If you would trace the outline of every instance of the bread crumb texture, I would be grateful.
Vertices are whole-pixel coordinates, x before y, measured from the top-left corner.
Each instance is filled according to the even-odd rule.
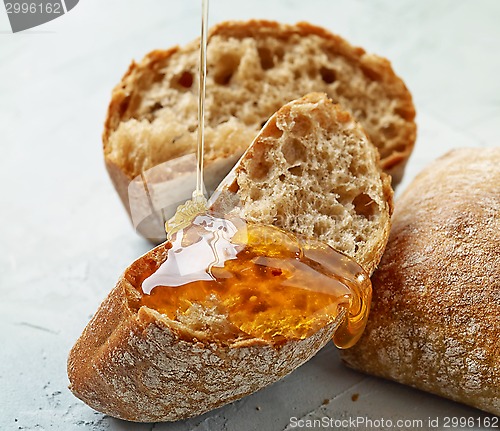
[[[417,177],[397,203],[390,238],[379,269],[374,274],[372,307],[366,331],[358,344],[350,350],[343,352],[343,359],[352,367],[422,389],[500,415],[500,148],[454,150],[432,164]]]
[[[267,119],[283,105],[310,92],[321,91],[343,106],[361,123],[369,137],[379,150],[383,168],[399,180],[414,143],[416,134],[415,113],[411,96],[401,79],[396,76],[387,60],[364,52],[361,48],[353,47],[340,37],[306,23],[286,25],[265,21],[225,22],[212,28],[209,36],[206,114],[206,161],[243,153]],[[119,166],[129,179],[162,162],[195,152],[197,129],[197,105],[199,40],[184,47],[151,52],[139,64],[133,63],[119,85],[114,90],[103,137],[106,161]]]
[[[332,103],[324,94],[313,93],[286,105],[273,116],[228,178],[232,183],[230,188],[237,191],[241,215],[249,221],[274,225],[296,234],[324,242],[353,258],[369,272],[373,271],[380,258],[388,238],[392,206],[392,191],[387,176],[380,171],[378,152],[369,141],[360,125],[355,122],[351,115]]]

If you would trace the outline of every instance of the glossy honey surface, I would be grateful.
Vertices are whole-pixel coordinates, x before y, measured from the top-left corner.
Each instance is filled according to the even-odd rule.
[[[154,273],[145,279],[140,287],[142,295],[140,304],[154,309],[172,319],[190,312],[194,303],[210,308],[215,302],[235,328],[235,338],[243,334],[277,343],[292,339],[303,339],[340,318],[340,325],[334,337],[334,342],[338,347],[345,348],[356,342],[365,326],[371,293],[371,286],[368,276],[356,262],[322,243],[302,240],[273,226],[249,224],[240,219],[224,219],[206,215],[199,215],[186,227],[173,235],[167,258]]]

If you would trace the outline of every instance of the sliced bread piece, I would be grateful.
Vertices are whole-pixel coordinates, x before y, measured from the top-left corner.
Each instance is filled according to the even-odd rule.
[[[172,319],[146,306],[138,306],[138,292],[144,279],[166,261],[170,243],[164,243],[141,257],[128,268],[90,322],[70,353],[68,360],[68,373],[73,393],[92,407],[111,416],[140,422],[173,421],[200,414],[251,393],[281,378],[309,359],[333,337],[339,321],[328,324],[304,339],[289,339],[278,343],[263,338],[234,337],[217,339],[217,331],[223,331],[231,324],[224,313],[215,307],[197,309],[187,317]],[[351,117],[321,94],[313,94],[285,106],[272,117],[234,170],[231,178],[223,183],[213,203],[213,212],[228,211],[243,213],[252,221],[274,224],[331,244],[358,260],[370,272],[377,265],[389,232],[392,192],[388,178],[379,168],[377,151],[369,142],[361,128]],[[320,231],[315,227],[313,215],[327,206],[335,208],[333,213],[328,212]],[[294,204],[284,206],[283,218],[276,217],[276,207],[285,205],[287,200]],[[244,207],[234,208],[234,190]],[[298,194],[301,187],[309,191],[304,195]],[[257,188],[261,190],[260,197],[255,196]]]
[[[406,162],[412,150],[416,135],[415,112],[411,96],[401,79],[397,77],[386,59],[370,54],[321,28],[305,23],[287,25],[264,21],[223,22],[211,29],[208,44],[208,59],[205,166],[208,193],[212,192],[253,140],[265,121],[285,103],[315,91],[325,92],[330,98],[339,103],[359,121],[380,153],[382,168],[393,177],[393,185],[401,179]],[[129,183],[144,172],[165,162],[195,153],[197,130],[198,52],[199,44],[197,40],[182,48],[177,47],[164,51],[153,51],[139,63],[133,63],[114,91],[108,112],[103,137],[106,166],[129,215],[137,203],[129,201]],[[163,215],[141,224],[142,218],[133,223],[143,235],[154,240],[162,239],[163,219],[170,217],[178,202],[179,184],[167,185],[157,192],[157,181],[147,178],[148,200],[142,213],[156,214],[167,206]],[[185,179],[186,188],[184,199],[190,198],[190,183]]]
[[[235,212],[250,221],[272,224],[299,235],[320,240],[353,258],[371,274],[382,256],[389,232],[392,203],[392,190],[389,177],[380,171],[378,151],[369,141],[364,131],[347,112],[320,93],[312,93],[284,106],[272,117],[236,166],[221,184],[212,198],[216,208],[224,213]]]

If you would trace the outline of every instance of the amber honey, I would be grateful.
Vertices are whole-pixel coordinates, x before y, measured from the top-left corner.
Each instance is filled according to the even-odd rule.
[[[178,319],[181,314],[189,314],[195,304],[209,308],[215,303],[234,329],[233,339],[244,337],[267,340],[278,344],[284,341],[302,339],[310,336],[325,326],[334,323],[340,324],[333,339],[338,347],[347,348],[356,342],[365,326],[371,294],[371,285],[368,277],[361,267],[351,259],[322,243],[306,241],[275,227],[255,224],[248,224],[240,219],[224,219],[205,214],[198,216],[187,226],[173,234],[166,259],[153,274],[144,279],[140,287],[141,297],[140,304],[154,309],[174,320]]]

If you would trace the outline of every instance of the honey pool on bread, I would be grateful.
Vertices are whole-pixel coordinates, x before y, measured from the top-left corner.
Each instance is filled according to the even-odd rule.
[[[217,315],[223,315],[228,323],[214,341],[230,342],[237,339],[254,338],[265,340],[277,345],[290,340],[306,339],[323,327],[334,322],[339,324],[334,337],[335,344],[341,348],[348,348],[358,340],[365,326],[371,298],[371,285],[369,277],[355,261],[322,243],[302,239],[273,226],[250,224],[239,218],[221,218],[208,214],[202,214],[195,217],[190,224],[174,233],[166,245],[168,252],[165,260],[149,273],[143,274],[136,287],[141,295],[136,307],[145,306],[156,310],[173,320],[181,320],[201,310],[216,310]]]

